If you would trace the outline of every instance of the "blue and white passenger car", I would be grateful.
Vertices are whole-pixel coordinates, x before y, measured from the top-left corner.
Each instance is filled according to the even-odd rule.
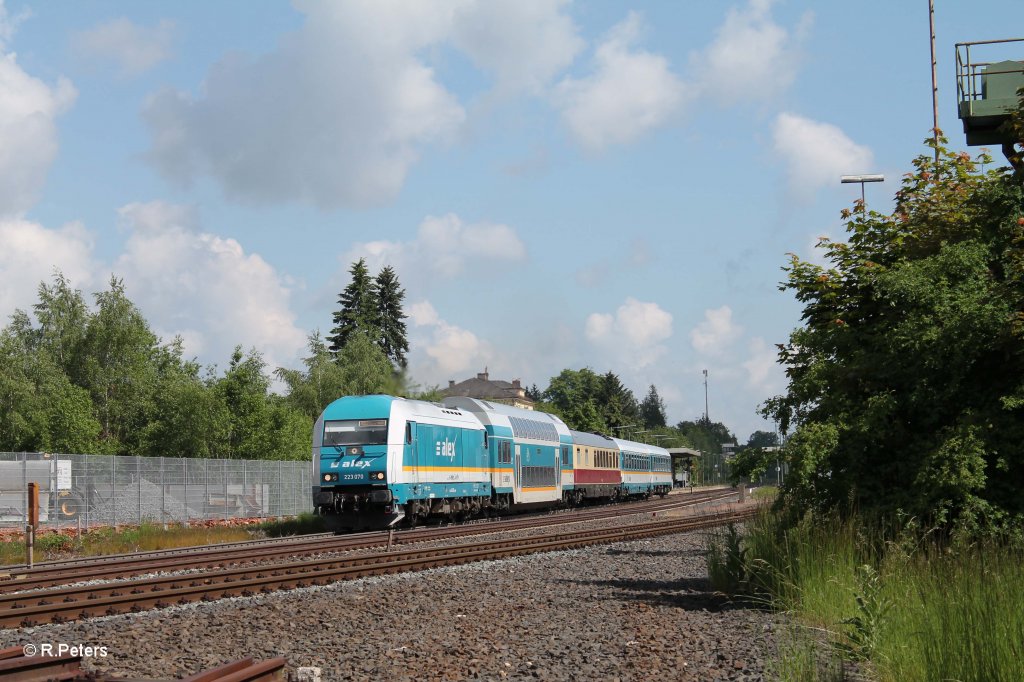
[[[666,495],[671,489],[671,457],[666,449],[651,445],[619,439],[613,439],[620,451],[620,463],[623,495],[629,497],[648,497],[652,494]]]
[[[568,427],[557,417],[547,413],[528,410],[468,397],[448,397],[443,404],[447,407],[471,413],[482,423],[487,432],[491,471],[491,484],[494,495],[494,505],[499,511],[520,506],[563,501],[573,489],[572,470],[572,438]]]

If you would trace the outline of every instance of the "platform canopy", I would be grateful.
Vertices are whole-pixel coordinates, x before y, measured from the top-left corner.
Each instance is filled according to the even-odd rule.
[[[676,462],[682,461],[688,463],[692,462],[694,459],[702,456],[702,452],[690,448],[680,447],[674,448],[667,448],[672,460],[674,471],[676,468]]]

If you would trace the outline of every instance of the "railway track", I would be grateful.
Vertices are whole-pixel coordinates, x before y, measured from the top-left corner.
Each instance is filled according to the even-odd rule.
[[[714,491],[697,497],[675,498],[589,509],[558,512],[554,514],[471,523],[456,526],[426,527],[389,533],[385,531],[347,535],[319,534],[277,542],[250,543],[245,542],[131,554],[40,564],[32,569],[16,568],[0,574],[0,596],[80,582],[120,580],[143,575],[199,569],[210,569],[314,555],[381,548],[464,536],[485,534],[582,522],[633,514],[659,513],[727,499],[735,494],[727,491]]]
[[[82,670],[81,665],[82,656],[70,654],[25,656],[23,646],[0,649],[0,679],[23,682],[66,681],[113,682],[114,678],[98,677]],[[273,682],[285,680],[285,658],[277,658],[266,661],[258,661],[248,658],[236,661],[183,678],[181,682]]]
[[[261,566],[221,569],[192,574],[139,579],[126,582],[53,588],[0,596],[0,626],[21,627],[127,613],[232,597],[253,596],[280,590],[319,585],[371,576],[448,566],[534,553],[578,548],[677,533],[745,520],[756,511],[751,509],[676,519],[666,519],[623,527],[556,532],[523,538],[478,541],[437,548],[404,549],[374,554],[290,562]]]

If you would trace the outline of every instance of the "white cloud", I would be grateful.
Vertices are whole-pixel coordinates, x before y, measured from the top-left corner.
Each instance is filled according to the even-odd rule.
[[[124,281],[129,296],[142,310],[156,331],[166,337],[182,334],[187,352],[224,362],[236,344],[261,350],[271,369],[293,363],[305,344],[305,333],[295,325],[295,317],[290,308],[290,290],[282,276],[259,255],[247,253],[237,241],[196,230],[192,210],[159,202],[127,205],[119,210],[123,225],[131,231],[122,254],[113,268]]]
[[[645,302],[629,297],[614,313],[593,313],[586,319],[584,333],[589,342],[613,352],[616,362],[626,362],[636,369],[649,366],[667,350],[660,344],[671,337],[673,316],[653,302]]]
[[[43,187],[49,167],[56,156],[58,148],[56,118],[70,107],[78,94],[70,81],[62,77],[53,88],[29,75],[18,65],[15,53],[0,53],[0,179],[0,216],[18,216],[31,207]],[[7,21],[4,14],[0,14],[0,49],[13,30],[11,22]]]
[[[163,19],[153,28],[136,25],[126,18],[118,18],[77,34],[72,43],[81,55],[109,60],[118,64],[122,76],[134,76],[145,72],[171,56],[171,47],[174,39],[175,25],[173,21]]]
[[[0,285],[0,326],[5,326],[10,315],[18,308],[28,311],[37,301],[38,285],[43,281],[50,283],[55,268],[61,270],[73,287],[85,291],[95,282],[94,272],[98,269],[92,258],[94,243],[92,235],[79,223],[72,223],[55,230],[48,229],[39,224],[20,219],[0,220]]]
[[[454,13],[453,38],[455,45],[469,56],[478,67],[495,75],[499,89],[508,91],[523,90],[533,93],[539,93],[557,73],[568,67],[584,45],[571,18],[565,14],[566,0],[483,0],[464,4]]]
[[[585,336],[592,341],[600,341],[605,339],[612,333],[615,323],[615,319],[613,315],[605,313],[594,313],[589,315],[585,323]]]
[[[695,350],[699,353],[709,355],[721,355],[726,348],[739,337],[743,329],[733,322],[731,308],[726,305],[716,309],[709,309],[705,311],[705,318],[690,332],[691,342]]]
[[[413,374],[418,377],[426,377],[437,384],[446,381],[445,377],[453,379],[472,369],[485,366],[493,359],[494,354],[490,345],[468,330],[451,324],[442,319],[429,301],[423,300],[409,306],[409,317],[412,324],[410,336],[414,351],[409,363]]]
[[[698,76],[701,92],[706,93],[726,106],[743,101],[766,99],[779,95],[794,82],[799,65],[799,43],[813,16],[806,12],[795,30],[788,30],[775,22],[769,13],[774,0],[751,0],[744,9],[730,9],[713,42],[704,50],[692,58],[692,68]]]
[[[10,16],[4,4],[3,0],[0,0],[0,52],[6,51],[8,43],[9,43],[21,22],[28,18],[31,14],[29,9],[25,8],[15,16]]]
[[[820,187],[837,184],[841,174],[870,172],[873,161],[871,149],[854,143],[839,127],[783,112],[776,119],[773,132],[774,149],[787,163],[789,171],[789,181],[792,191],[798,195],[807,196]]]
[[[342,257],[342,262],[350,263],[364,256],[371,272],[375,272],[385,265],[392,265],[403,277],[408,276],[413,281],[425,274],[432,278],[452,279],[470,268],[490,269],[501,263],[516,263],[526,259],[526,248],[514,229],[506,225],[483,222],[466,224],[459,216],[450,213],[440,217],[429,216],[419,225],[416,238],[408,242],[384,241],[357,243]]]
[[[149,157],[165,177],[186,185],[202,174],[214,177],[229,197],[251,203],[301,201],[328,208],[346,205],[366,206],[386,202],[396,195],[424,146],[451,138],[466,116],[455,97],[436,81],[434,71],[421,60],[418,53],[441,39],[452,18],[443,3],[328,3],[298,2],[308,21],[299,31],[285,36],[276,51],[255,59],[236,54],[224,58],[210,70],[199,97],[167,88],[150,99],[143,112],[154,138]]]
[[[747,378],[749,386],[762,391],[775,390],[781,383],[782,371],[778,363],[776,350],[770,346],[760,337],[753,337],[748,344],[749,359],[741,364],[747,371]]]
[[[665,58],[648,52],[630,49],[640,30],[640,16],[631,12],[627,19],[612,29],[606,40],[597,49],[594,57],[595,69],[593,75],[580,79],[565,78],[559,85],[555,95],[555,102],[572,134],[583,147],[596,152],[610,145],[629,143],[654,129],[667,123],[680,112],[686,98],[685,86],[671,71]]]
[[[565,0],[495,1],[487,0],[421,0],[413,3],[383,0],[326,3],[299,0],[294,4],[307,20],[301,28],[283,36],[276,50],[256,58],[234,52],[211,68],[197,95],[168,88],[152,96],[142,112],[153,137],[148,157],[165,177],[184,186],[203,176],[211,176],[231,199],[252,203],[303,202],[326,208],[379,205],[395,198],[426,147],[450,142],[462,129],[467,115],[461,103],[439,80],[429,60],[449,45],[466,53],[475,64],[495,78],[501,90],[537,92],[570,63],[582,45],[575,26],[564,11]]]

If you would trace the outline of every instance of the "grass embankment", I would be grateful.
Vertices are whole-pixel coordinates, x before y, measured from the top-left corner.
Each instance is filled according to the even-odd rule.
[[[90,530],[77,537],[42,531],[35,539],[35,562],[86,556],[98,556],[251,540],[261,538],[324,532],[323,519],[312,514],[304,514],[296,517],[262,522],[246,526],[194,526],[172,525],[165,529],[160,524],[145,524],[141,526],[114,528],[107,527]],[[0,565],[24,564],[26,557],[24,538],[0,542]]]
[[[712,541],[708,569],[715,587],[730,593],[744,593],[773,607],[793,613],[798,624],[789,640],[780,645],[778,677],[789,680],[844,680],[844,661],[855,660],[881,681],[951,680],[974,681],[1020,680],[1024,648],[1024,548],[992,542],[944,543],[909,532],[894,536],[850,522],[829,521],[784,529],[777,515],[767,512],[748,525],[745,537],[725,534]]]

